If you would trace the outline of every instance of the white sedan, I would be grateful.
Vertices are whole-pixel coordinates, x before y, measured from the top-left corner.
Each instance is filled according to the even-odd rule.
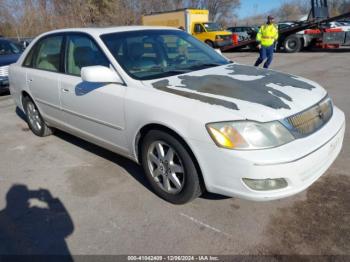
[[[331,22],[329,24],[331,29],[332,28],[337,28],[341,29],[345,32],[346,32],[350,31],[350,25],[343,24],[339,22]]]
[[[142,165],[149,183],[159,196],[173,203],[180,204],[188,202],[201,195],[204,190],[215,193],[259,201],[283,198],[297,193],[307,188],[327,170],[341,150],[345,127],[344,113],[335,106],[325,90],[315,82],[288,74],[233,63],[185,32],[176,29],[156,27],[117,27],[109,28],[66,29],[46,33],[36,38],[26,50],[18,61],[10,67],[10,90],[18,107],[25,112],[30,129],[38,136],[47,136],[55,129],[61,129],[133,160]]]

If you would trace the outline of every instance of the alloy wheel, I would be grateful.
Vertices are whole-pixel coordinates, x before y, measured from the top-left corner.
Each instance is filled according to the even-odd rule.
[[[41,131],[43,125],[39,112],[35,106],[30,100],[27,104],[27,113],[28,119],[32,128],[39,132],[40,131]]]
[[[183,188],[185,181],[185,171],[182,162],[174,148],[168,144],[162,141],[154,141],[150,146],[147,153],[147,161],[148,167],[154,180],[162,190],[168,193],[175,194],[179,193]]]

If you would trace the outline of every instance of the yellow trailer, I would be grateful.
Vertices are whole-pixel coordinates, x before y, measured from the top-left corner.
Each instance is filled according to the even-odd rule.
[[[185,31],[202,41],[213,47],[222,47],[232,45],[232,33],[227,31],[223,31],[218,24],[209,21],[209,11],[201,9],[182,9],[173,11],[157,13],[153,13],[142,17],[142,21],[143,25],[152,26],[165,26],[174,27],[178,28],[181,27],[185,28]]]

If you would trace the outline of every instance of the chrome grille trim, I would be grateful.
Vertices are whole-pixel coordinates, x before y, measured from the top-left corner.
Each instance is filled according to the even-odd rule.
[[[9,66],[4,66],[0,67],[0,77],[7,77],[8,76]]]
[[[293,134],[297,138],[305,137],[314,133],[321,128],[329,121],[333,114],[333,105],[331,100],[328,96],[323,99],[318,103],[310,108],[307,109],[299,113],[294,115],[287,118],[283,121],[284,123]]]

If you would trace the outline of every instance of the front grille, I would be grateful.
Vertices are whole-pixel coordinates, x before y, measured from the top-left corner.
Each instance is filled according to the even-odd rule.
[[[297,136],[301,137],[309,135],[315,132],[321,128],[329,121],[333,114],[333,108],[331,100],[328,96],[322,101],[310,108],[304,111],[292,116],[286,119],[291,128],[293,133]]]
[[[0,67],[0,77],[7,77],[8,75],[9,66],[4,66]]]

